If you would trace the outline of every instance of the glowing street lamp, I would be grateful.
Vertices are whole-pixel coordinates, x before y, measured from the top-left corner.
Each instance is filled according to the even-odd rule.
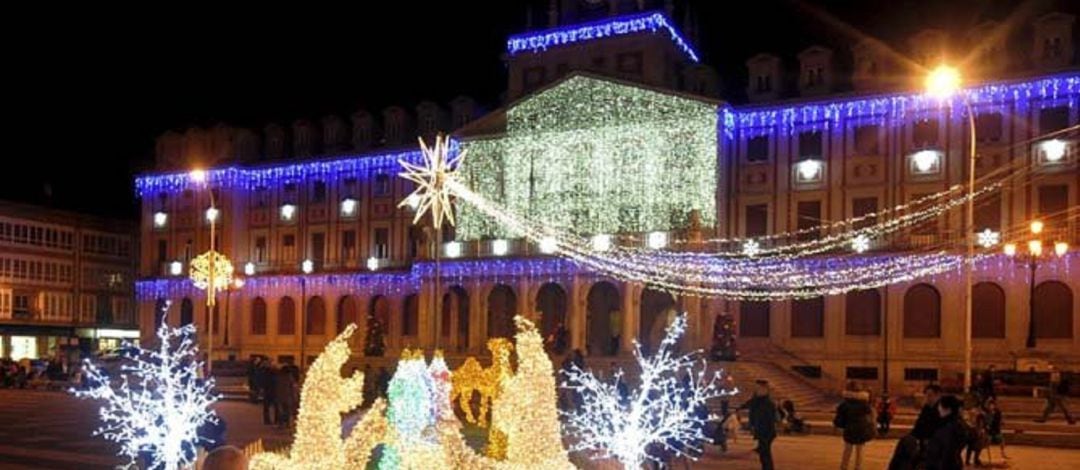
[[[968,116],[970,147],[968,171],[968,197],[966,203],[966,215],[965,230],[974,230],[974,200],[976,145],[976,129],[974,112],[966,95],[961,93],[961,75],[958,69],[943,63],[929,73],[925,80],[926,94],[941,100],[947,100],[959,94]],[[965,286],[965,324],[964,347],[964,390],[970,389],[972,377],[972,316],[973,282],[972,265],[974,261],[975,242],[976,236],[968,233],[965,239],[967,256],[964,264]]]
[[[952,97],[959,89],[961,84],[961,76],[958,70],[954,67],[942,64],[930,72],[926,79],[926,87],[927,93],[940,99],[944,99]]]

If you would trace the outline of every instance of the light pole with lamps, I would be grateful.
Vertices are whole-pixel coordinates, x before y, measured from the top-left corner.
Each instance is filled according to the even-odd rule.
[[[1036,344],[1035,305],[1035,283],[1038,264],[1044,253],[1042,242],[1039,236],[1045,227],[1042,221],[1036,220],[1030,224],[1030,232],[1034,237],[1026,242],[1027,250],[1023,253],[1018,251],[1017,244],[1013,243],[1005,244],[1003,248],[1006,255],[1015,260],[1027,261],[1030,273],[1029,282],[1029,322],[1026,343],[1026,348],[1034,348]],[[1069,251],[1067,242],[1058,241],[1054,243],[1054,254],[1059,258],[1064,256]]]
[[[305,259],[301,264],[301,270],[303,274],[300,278],[301,290],[301,308],[300,331],[300,355],[299,362],[302,369],[306,365],[305,357],[306,351],[306,324],[307,320],[306,287],[306,276],[314,271],[314,262],[310,259]]]
[[[205,216],[210,225],[210,233],[209,250],[191,260],[189,268],[189,276],[196,288],[206,291],[207,329],[208,333],[207,362],[207,375],[211,375],[213,360],[212,356],[214,328],[214,308],[216,304],[216,291],[228,289],[232,283],[233,266],[230,260],[224,255],[216,251],[216,222],[221,212],[216,208],[213,190],[209,188],[208,175],[204,170],[194,170],[189,175],[190,180],[205,187],[209,195],[210,205],[206,211]]]
[[[970,144],[968,163],[968,181],[964,235],[966,243],[966,250],[964,275],[965,281],[964,376],[964,391],[970,390],[972,381],[972,312],[973,268],[975,244],[974,225],[974,203],[976,148],[976,129],[974,113],[966,95],[961,94],[961,98],[968,116]],[[943,100],[950,98],[959,91],[961,82],[959,71],[955,68],[944,64],[931,71],[926,80],[926,87],[929,94]]]

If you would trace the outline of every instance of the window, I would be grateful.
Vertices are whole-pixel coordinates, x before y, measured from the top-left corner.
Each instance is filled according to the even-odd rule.
[[[852,201],[852,216],[856,218],[877,212],[877,197],[864,197],[862,198],[854,198]],[[877,221],[877,217],[869,217],[862,219],[854,224],[854,229],[860,229],[875,225]]]
[[[312,260],[319,264],[323,262],[325,258],[325,233],[311,233],[311,240],[310,255]]]
[[[904,296],[903,303],[903,332],[905,338],[939,338],[941,333],[941,297],[936,288],[927,284],[918,284],[908,289]]]
[[[938,370],[930,368],[904,368],[904,381],[925,381],[932,382],[938,380]]]
[[[798,142],[800,159],[819,159],[823,156],[822,135],[820,131],[813,131],[811,132],[803,132],[799,134]]]
[[[1038,192],[1039,202],[1038,200],[1039,216],[1046,217],[1062,214],[1068,207],[1068,185],[1046,185],[1039,187]]]
[[[522,79],[522,83],[524,91],[530,91],[542,85],[545,80],[545,68],[542,66],[533,66],[525,69]]]
[[[797,218],[796,225],[799,232],[796,238],[800,241],[807,241],[816,239],[820,237],[820,229],[816,230],[809,230],[822,225],[821,201],[799,201],[797,207]]]
[[[348,260],[355,259],[356,255],[355,249],[356,249],[356,230],[346,230],[342,232],[341,241],[341,255],[344,260]]]
[[[1035,329],[1036,338],[1069,339],[1073,337],[1073,294],[1069,286],[1061,282],[1055,281],[1045,281],[1035,286],[1032,319]]]
[[[251,334],[256,335],[265,335],[267,331],[267,309],[266,302],[261,297],[257,297],[252,301],[251,312]]]
[[[880,127],[877,125],[865,125],[856,127],[854,136],[856,153],[860,156],[872,156],[880,154],[879,138],[880,134]]]
[[[618,54],[616,59],[617,65],[617,69],[620,73],[624,73],[634,75],[641,75],[643,68],[643,57],[642,52],[632,52],[630,53],[622,53]]]
[[[984,201],[977,202],[975,206],[974,219],[975,226],[973,231],[978,232],[988,229],[995,231],[1001,231],[1001,207],[1002,203],[1000,193],[994,192]]]
[[[358,193],[356,189],[358,184],[357,178],[353,177],[345,178],[343,182],[344,192],[344,196],[351,197],[355,198]]]
[[[285,261],[295,261],[296,257],[295,236],[292,234],[287,234],[282,236],[283,257]]]
[[[389,229],[385,228],[377,228],[374,232],[374,243],[372,256],[376,258],[383,259],[389,258]]]
[[[971,301],[972,301],[972,335],[976,338],[1004,338],[1006,317],[1005,312],[1005,294],[1002,288],[993,282],[981,282],[973,286]]]
[[[769,302],[754,301],[741,301],[739,309],[739,332],[742,337],[768,337],[770,330],[770,306]]]
[[[913,145],[918,148],[932,147],[938,145],[938,123],[936,119],[928,119],[915,122],[913,128],[912,137]]]
[[[311,198],[311,202],[316,203],[322,203],[326,201],[327,189],[327,184],[323,181],[317,181],[313,183]]]
[[[912,234],[917,235],[936,235],[938,232],[938,219],[937,218],[926,220],[920,223],[912,230]],[[911,200],[916,200],[923,199],[929,196],[929,194],[914,194]]]
[[[791,337],[820,338],[824,336],[824,311],[825,305],[823,296],[814,298],[794,300],[791,305]]]
[[[325,335],[326,329],[326,311],[325,302],[321,296],[314,296],[308,300],[307,316],[305,326],[305,334],[310,335]]]
[[[760,75],[756,77],[755,88],[756,93],[766,93],[772,91],[772,87],[771,76],[765,75]]]
[[[159,239],[157,242],[157,263],[164,263],[168,261],[167,240],[163,239]]]
[[[295,308],[295,303],[291,298],[286,296],[279,301],[278,308],[278,329],[277,333],[280,335],[291,335],[295,334],[296,319]]]
[[[879,336],[881,331],[881,297],[879,291],[875,289],[850,291],[845,296],[845,334],[851,336]]]
[[[979,141],[986,142],[996,142],[1000,141],[1003,133],[1003,118],[1001,113],[981,113],[976,116],[976,137]]]
[[[747,161],[754,162],[766,161],[768,159],[769,149],[769,137],[764,135],[749,139],[747,146]]]
[[[746,205],[745,212],[745,237],[757,237],[767,235],[768,219],[767,204]]]
[[[1064,129],[1069,126],[1069,109],[1066,105],[1057,107],[1042,109],[1039,114],[1039,125],[1040,133],[1045,134]]]
[[[878,367],[846,367],[845,374],[845,378],[849,380],[878,380]]]
[[[380,174],[376,175],[373,189],[375,197],[388,196],[390,193],[390,178],[388,174]]]
[[[255,240],[255,249],[254,258],[255,262],[262,263],[266,261],[267,256],[267,238],[264,236],[258,236]]]
[[[31,308],[30,295],[26,293],[15,293],[13,296],[13,316],[17,318],[31,318]]]

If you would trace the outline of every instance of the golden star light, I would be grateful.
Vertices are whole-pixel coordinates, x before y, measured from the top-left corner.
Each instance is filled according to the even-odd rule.
[[[399,159],[399,163],[405,170],[398,175],[416,184],[416,189],[397,206],[400,207],[412,207],[415,211],[413,224],[418,222],[430,210],[435,228],[441,228],[444,219],[451,225],[455,224],[453,209],[451,202],[451,183],[456,177],[456,171],[466,155],[463,150],[450,159],[449,136],[438,135],[435,140],[434,146],[428,147],[421,137],[419,141],[423,156],[423,163],[419,165]]]

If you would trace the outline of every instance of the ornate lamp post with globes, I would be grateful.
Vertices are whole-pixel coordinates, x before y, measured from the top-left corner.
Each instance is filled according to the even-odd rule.
[[[1026,250],[1020,251],[1016,243],[1006,243],[1003,248],[1006,255],[1018,262],[1027,262],[1030,274],[1029,281],[1029,320],[1026,347],[1031,348],[1036,347],[1035,297],[1036,275],[1039,262],[1052,257],[1049,251],[1044,249],[1040,236],[1044,228],[1044,223],[1038,219],[1030,223],[1030,233],[1033,237],[1026,242]],[[1053,245],[1053,256],[1062,257],[1069,251],[1068,243],[1063,241],[1055,241]]]

